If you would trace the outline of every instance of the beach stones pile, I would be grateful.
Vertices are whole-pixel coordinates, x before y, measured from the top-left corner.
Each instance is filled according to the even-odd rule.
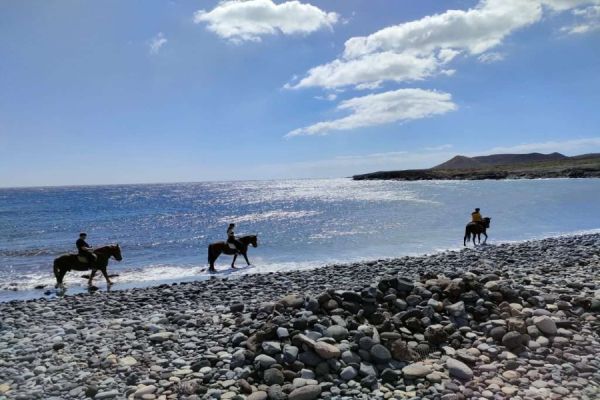
[[[249,275],[241,279],[222,279],[123,291],[104,292],[53,299],[0,303],[0,399],[225,399],[356,399],[418,398],[453,399],[600,399],[600,276],[600,235],[584,235],[442,253],[426,256],[328,266],[317,270]]]
[[[364,395],[380,397],[454,394],[454,387],[462,387],[461,392],[480,397],[506,396],[515,394],[523,384],[529,382],[533,385],[526,394],[546,397],[572,391],[560,385],[562,381],[544,385],[539,382],[548,357],[568,355],[575,364],[567,370],[566,378],[571,377],[576,388],[582,375],[599,379],[600,361],[587,351],[600,349],[597,341],[589,340],[578,334],[582,320],[597,318],[590,313],[591,304],[584,298],[569,296],[547,296],[530,291],[497,273],[465,274],[440,277],[430,274],[415,283],[398,276],[385,276],[375,285],[351,290],[329,290],[317,296],[287,295],[277,302],[266,303],[250,314],[240,315],[242,328],[232,339],[232,344],[239,346],[237,365],[250,373],[246,378],[258,392],[276,392],[296,399],[301,387],[308,392],[300,398],[316,398],[322,394],[354,397]],[[478,378],[487,375],[501,375],[491,385]],[[522,354],[528,361],[519,361]]]

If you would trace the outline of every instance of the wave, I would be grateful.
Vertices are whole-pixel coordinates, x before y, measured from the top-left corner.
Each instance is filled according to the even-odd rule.
[[[66,253],[73,252],[63,248],[62,249],[52,248],[31,248],[27,249],[13,249],[15,250],[7,249],[0,249],[0,257],[31,257],[51,255],[55,256]]]
[[[272,211],[253,213],[237,216],[233,215],[222,217],[217,221],[224,224],[228,223],[257,222],[271,220],[276,220],[297,219],[315,216],[323,213],[319,211],[295,211],[276,210]]]

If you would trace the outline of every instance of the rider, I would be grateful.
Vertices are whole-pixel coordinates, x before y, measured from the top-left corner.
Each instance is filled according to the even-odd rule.
[[[76,246],[78,250],[78,255],[86,258],[90,267],[94,265],[95,261],[97,260],[97,256],[93,253],[93,249],[85,240],[88,234],[81,232],[79,238],[76,242]]]
[[[235,225],[234,223],[230,223],[227,230],[227,243],[233,243],[238,252],[241,252],[242,247],[242,243],[235,238],[235,234],[234,231]]]
[[[483,222],[483,219],[481,213],[480,215],[480,210],[479,208],[475,208],[475,211],[471,213],[472,221],[472,222],[481,223]]]

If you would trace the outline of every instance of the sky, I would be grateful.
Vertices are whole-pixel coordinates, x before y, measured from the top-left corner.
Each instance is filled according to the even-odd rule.
[[[432,167],[456,155],[558,151],[570,155],[600,151],[600,0],[379,0],[281,1],[263,0],[187,1],[107,0],[99,2],[26,0],[18,1],[0,0],[0,187],[339,177],[380,170]]]

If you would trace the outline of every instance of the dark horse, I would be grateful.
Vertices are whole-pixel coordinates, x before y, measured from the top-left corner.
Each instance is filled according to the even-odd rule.
[[[466,225],[464,240],[464,246],[466,246],[466,242],[471,240],[471,235],[473,235],[473,242],[474,246],[475,244],[476,235],[478,240],[479,245],[481,242],[480,238],[482,233],[485,236],[484,243],[485,244],[487,240],[488,236],[486,233],[486,229],[490,227],[491,218],[486,217],[480,222],[471,222]]]
[[[90,287],[92,284],[92,280],[99,269],[105,278],[108,286],[112,284],[107,273],[107,267],[110,257],[114,257],[118,261],[122,260],[121,250],[118,244],[116,245],[109,245],[95,249],[94,252],[97,256],[95,267],[91,269],[87,262],[81,262],[78,258],[78,254],[65,254],[55,259],[53,266],[54,273],[57,280],[55,287],[63,287],[63,279],[66,273],[71,270],[82,271],[93,269],[89,277],[88,284]]]
[[[208,249],[208,261],[210,265],[209,270],[211,272],[215,272],[214,263],[220,254],[234,255],[231,267],[235,268],[234,264],[239,254],[243,255],[248,265],[250,265],[247,255],[248,246],[251,245],[256,248],[257,246],[257,235],[237,236],[237,240],[243,245],[239,252],[235,249],[232,249],[227,242],[222,241],[209,244]]]

